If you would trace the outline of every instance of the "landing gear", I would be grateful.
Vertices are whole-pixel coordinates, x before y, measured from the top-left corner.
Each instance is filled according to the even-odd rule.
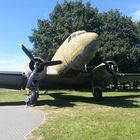
[[[34,90],[30,91],[30,92],[27,96],[27,103],[25,104],[30,105],[36,105],[37,103],[38,93]]]
[[[33,82],[32,85],[33,86],[29,89],[27,89],[26,105],[28,106],[33,105],[33,106],[37,104],[37,100],[39,96],[38,82],[37,84],[37,82]]]
[[[99,88],[93,88],[93,92],[92,93],[94,97],[95,102],[96,101],[100,101],[102,98],[102,90]]]
[[[48,94],[48,90],[45,90],[44,93],[44,95],[47,95]]]

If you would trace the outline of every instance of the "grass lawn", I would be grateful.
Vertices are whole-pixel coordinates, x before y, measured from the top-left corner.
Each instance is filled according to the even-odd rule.
[[[90,92],[66,91],[50,91],[47,96],[42,93],[39,99],[38,106],[36,107],[44,111],[46,115],[46,121],[36,130],[28,137],[31,140],[140,140],[140,92],[114,92],[104,93],[104,99],[99,102],[94,102],[92,96]],[[20,94],[20,92],[16,91],[0,90],[0,105],[17,105],[24,104],[23,99],[24,101],[24,95]]]
[[[22,91],[14,90],[0,89],[0,106],[4,106],[8,105],[6,106],[10,105],[8,106],[13,105],[24,105],[25,103],[24,102],[25,98],[25,94],[24,93],[26,92]]]
[[[53,91],[48,93],[50,94],[46,96],[40,96],[39,106],[37,108],[44,110],[46,113],[46,120],[44,124],[37,130],[33,132],[29,139],[34,140],[140,140],[140,92],[134,93],[136,92],[119,92],[121,93],[115,92],[105,93],[103,101],[97,102],[94,101],[90,92],[65,91]]]

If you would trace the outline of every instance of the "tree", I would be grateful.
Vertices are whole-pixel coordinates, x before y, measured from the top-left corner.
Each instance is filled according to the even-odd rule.
[[[32,31],[33,31],[32,35],[29,38],[31,42],[32,42],[34,46],[33,51],[34,55],[38,56],[46,60],[50,60],[54,54],[54,53],[57,49],[62,43],[71,33],[76,31],[79,30],[83,30],[90,31],[99,32],[99,28],[101,23],[98,11],[98,9],[94,8],[93,9],[88,1],[85,5],[81,2],[83,1],[75,1],[77,2],[71,1],[66,1],[62,4],[57,3],[52,12],[50,13],[49,20],[38,20],[37,29],[33,29]]]
[[[135,67],[140,59],[139,57],[140,47],[138,47],[132,50],[130,49],[140,44],[140,25],[133,22],[130,17],[125,16],[121,14],[119,10],[112,10],[103,13],[99,13],[98,9],[91,6],[90,2],[83,4],[82,0],[76,1],[69,1],[65,0],[63,4],[57,3],[53,10],[50,14],[49,19],[45,20],[38,20],[37,28],[33,30],[33,34],[29,38],[31,42],[32,42],[34,46],[33,51],[34,55],[38,56],[46,60],[50,60],[54,54],[57,49],[68,36],[73,32],[80,30],[84,30],[98,33],[100,36],[100,48],[97,53],[97,57],[93,59],[89,65],[96,65],[101,63],[103,57],[105,56],[107,60],[112,60],[116,62],[125,57],[129,57],[129,59],[123,64],[127,64],[128,68],[127,68],[127,72],[138,71],[138,67],[139,66]],[[126,70],[126,66],[121,65],[120,69],[122,72]]]
[[[38,25],[37,29],[34,29],[32,30],[33,32],[32,36],[29,37],[30,41],[32,42],[34,46],[33,51],[34,55],[42,58],[45,60],[47,60],[52,56],[51,52],[53,51],[52,42],[51,27],[50,22],[47,20],[38,20]]]
[[[137,30],[137,34],[140,39],[140,21],[136,23]]]
[[[104,25],[103,23],[101,34],[100,32],[100,36],[101,42],[99,51],[101,55],[106,57],[108,59],[115,60],[113,61],[117,62],[126,57],[130,58],[129,59],[129,64],[127,61],[127,72],[132,72],[132,66],[136,65],[135,62],[135,55],[133,54],[133,50],[130,49],[136,46],[140,43],[140,40],[137,35],[137,31],[135,23],[131,20],[131,17],[124,16],[118,11],[120,10],[110,10],[110,11],[103,13],[102,14],[102,18]],[[121,65],[120,70],[126,72],[126,65]],[[134,72],[134,69],[133,70]]]

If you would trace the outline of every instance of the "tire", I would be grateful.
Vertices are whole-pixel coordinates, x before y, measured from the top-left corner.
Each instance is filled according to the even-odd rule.
[[[37,101],[37,93],[34,91],[33,90],[30,94],[30,99],[29,97],[28,105],[36,105]]]
[[[100,101],[102,98],[102,90],[99,88],[95,88],[93,91],[94,100],[96,101]]]

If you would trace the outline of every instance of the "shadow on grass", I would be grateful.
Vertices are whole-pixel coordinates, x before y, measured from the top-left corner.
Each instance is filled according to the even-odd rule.
[[[138,101],[133,98],[139,98],[140,96],[140,95],[125,95],[123,96],[119,96],[107,97],[103,97],[103,100],[99,102],[93,102],[96,104],[103,105],[112,106],[110,107],[115,107],[130,108],[139,108],[140,106],[138,103]]]
[[[23,101],[16,101],[14,102],[0,102],[0,106],[14,106],[25,105],[25,102]]]
[[[54,100],[49,99],[45,100],[39,100],[37,106],[47,105],[51,106],[62,107],[72,107],[76,105],[75,103],[71,103],[73,102],[69,99],[73,97],[68,98],[70,97],[67,95],[66,94],[68,93],[52,93],[50,94],[46,94],[48,95],[52,97],[53,97]]]
[[[60,107],[73,107],[77,105],[78,104],[77,102],[89,103],[90,104],[104,105],[114,107],[131,108],[136,108],[140,107],[140,103],[136,100],[136,98],[140,98],[140,95],[132,95],[134,94],[129,95],[125,95],[125,93],[123,93],[123,96],[106,96],[100,101],[96,101],[92,98],[94,97],[88,97],[75,95],[71,95],[69,90],[69,92],[65,92],[59,93],[59,92],[47,94],[48,95],[52,97],[53,97],[54,100],[49,99],[43,100],[39,100],[37,105],[39,106],[46,105]],[[25,105],[25,102],[23,101],[13,101],[11,102],[0,102],[0,106],[12,106]]]
[[[139,98],[140,96],[140,95],[129,95],[108,97],[102,97],[104,98],[100,101],[94,101],[93,97],[87,97],[72,95],[65,93],[50,93],[52,94],[47,94],[54,98],[54,100],[42,100],[38,101],[38,106],[46,105],[60,107],[72,107],[76,105],[78,101],[79,102],[94,104],[103,105],[114,107],[131,108],[136,108],[140,107],[140,105],[136,104],[139,102],[133,98]]]

